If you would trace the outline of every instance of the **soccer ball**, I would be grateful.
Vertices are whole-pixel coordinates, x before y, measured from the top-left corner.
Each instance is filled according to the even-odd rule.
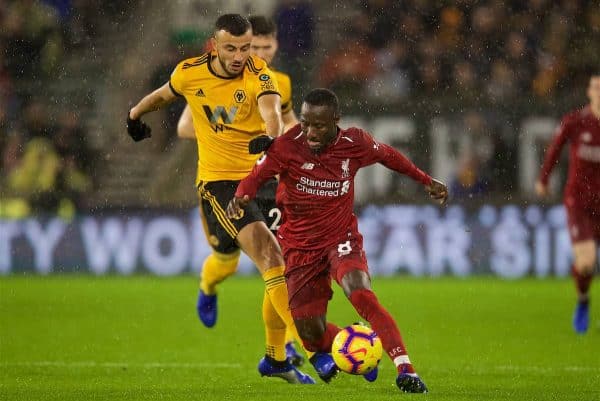
[[[332,346],[332,356],[337,366],[343,371],[352,374],[363,375],[371,371],[376,368],[382,356],[382,344],[380,339],[376,333],[369,327],[362,325],[355,324],[344,328],[335,336]]]

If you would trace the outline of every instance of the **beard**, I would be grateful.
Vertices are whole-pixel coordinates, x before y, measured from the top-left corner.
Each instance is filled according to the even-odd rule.
[[[239,73],[234,72],[231,72],[227,66],[227,65],[221,58],[217,53],[217,57],[220,64],[223,69],[229,77],[234,77],[240,75],[243,71],[242,69]]]

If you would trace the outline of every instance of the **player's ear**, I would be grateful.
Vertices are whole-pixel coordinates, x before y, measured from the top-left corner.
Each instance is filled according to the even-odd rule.
[[[339,113],[335,113],[333,119],[334,117],[334,121],[336,125],[339,123],[340,119],[340,115]]]
[[[211,49],[214,50],[218,49],[217,48],[217,41],[215,37],[214,36],[209,39]]]

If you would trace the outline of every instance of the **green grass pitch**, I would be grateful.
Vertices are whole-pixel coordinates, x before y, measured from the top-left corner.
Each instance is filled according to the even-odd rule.
[[[381,301],[392,313],[399,324],[413,362],[431,391],[426,395],[401,395],[394,384],[395,370],[387,357],[382,361],[379,380],[369,384],[361,378],[342,374],[329,385],[292,386],[278,379],[260,378],[255,367],[263,352],[263,331],[260,315],[263,286],[258,278],[232,278],[220,286],[220,315],[216,328],[205,329],[195,316],[197,281],[194,277],[158,278],[147,276],[117,277],[67,276],[11,276],[0,278],[0,400],[345,400],[429,399],[437,400],[600,400],[600,283],[594,283],[592,295],[592,326],[585,336],[574,335],[570,323],[574,299],[573,285],[569,279],[502,281],[492,278],[451,279],[375,278],[374,287]],[[341,326],[359,319],[341,293],[337,291],[330,305],[329,318]]]

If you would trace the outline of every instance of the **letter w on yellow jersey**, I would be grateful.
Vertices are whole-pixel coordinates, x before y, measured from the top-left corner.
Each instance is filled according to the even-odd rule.
[[[232,106],[228,112],[224,106],[216,106],[213,111],[208,105],[204,105],[203,108],[205,112],[207,117],[211,123],[216,124],[219,122],[219,117],[223,123],[227,124],[231,124],[234,120],[238,109],[236,106]]]

